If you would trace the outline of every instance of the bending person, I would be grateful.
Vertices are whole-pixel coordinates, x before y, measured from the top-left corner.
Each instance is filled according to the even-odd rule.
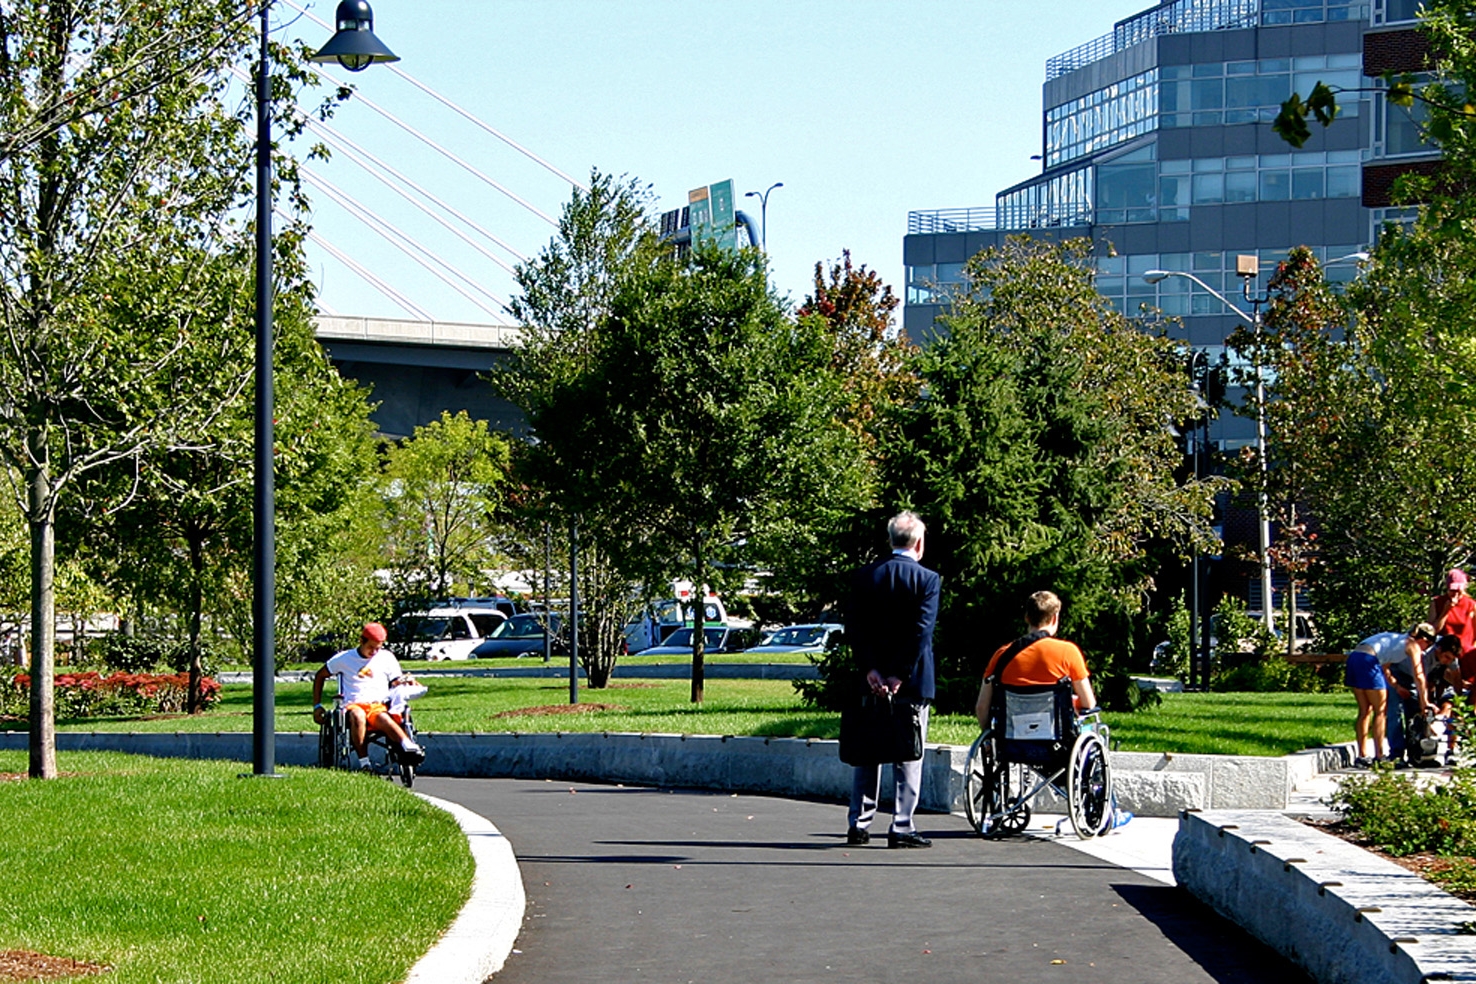
[[[359,769],[371,768],[367,752],[369,729],[378,731],[397,744],[412,765],[419,765],[425,754],[387,709],[393,686],[414,685],[415,680],[403,671],[395,656],[383,647],[387,634],[383,625],[373,621],[363,627],[358,648],[343,651],[330,658],[313,678],[314,720],[321,725],[327,719],[322,700],[324,682],[333,675],[345,704],[346,719],[351,743],[359,759]]]

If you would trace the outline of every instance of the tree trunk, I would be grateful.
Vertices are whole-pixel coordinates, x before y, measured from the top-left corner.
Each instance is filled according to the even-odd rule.
[[[691,702],[701,704],[704,698],[705,668],[705,607],[704,558],[701,532],[698,531],[695,538],[694,586],[693,591],[695,597],[693,617],[693,649],[691,669]]]
[[[189,588],[188,633],[189,674],[186,709],[189,714],[196,714],[202,712],[200,697],[203,672],[203,658],[201,648],[201,627],[203,600],[202,584],[204,563],[203,546],[200,536],[191,536],[189,544],[189,549],[192,580]]]
[[[54,536],[54,501],[44,436],[33,436],[32,449],[35,463],[28,485],[29,524],[31,539],[31,631],[32,639],[29,705],[29,774],[31,778],[48,779],[57,777],[55,730],[54,659],[55,653]]]

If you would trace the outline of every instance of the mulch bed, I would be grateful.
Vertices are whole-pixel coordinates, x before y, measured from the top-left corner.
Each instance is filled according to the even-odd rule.
[[[1304,823],[1339,838],[1386,859],[1420,876],[1448,893],[1469,903],[1476,904],[1476,890],[1458,890],[1440,883],[1434,876],[1458,866],[1458,860],[1428,852],[1423,852],[1402,856],[1392,855],[1364,838],[1359,830],[1343,820],[1326,820],[1304,819]]]
[[[106,965],[21,950],[0,951],[0,982],[23,984],[34,982],[63,981],[111,972],[113,968]]]

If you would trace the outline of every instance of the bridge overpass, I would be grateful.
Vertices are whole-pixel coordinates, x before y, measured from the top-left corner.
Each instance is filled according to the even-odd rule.
[[[507,326],[328,315],[317,316],[316,337],[342,375],[372,388],[372,400],[379,403],[372,416],[380,432],[389,437],[408,437],[416,427],[439,418],[442,411],[466,411],[475,419],[485,419],[495,429],[519,432],[526,426],[521,411],[496,393],[482,375],[501,362],[516,343],[521,329]]]

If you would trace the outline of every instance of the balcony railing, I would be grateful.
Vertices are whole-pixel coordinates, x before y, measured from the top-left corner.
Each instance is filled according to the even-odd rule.
[[[1047,80],[1053,79],[1144,41],[1165,34],[1199,32],[1256,26],[1259,22],[1260,0],[1170,0],[1165,3],[1119,22],[1111,32],[1054,57],[1047,61]]]
[[[908,234],[932,234],[983,231],[993,231],[996,227],[996,206],[913,211],[908,213]]]

